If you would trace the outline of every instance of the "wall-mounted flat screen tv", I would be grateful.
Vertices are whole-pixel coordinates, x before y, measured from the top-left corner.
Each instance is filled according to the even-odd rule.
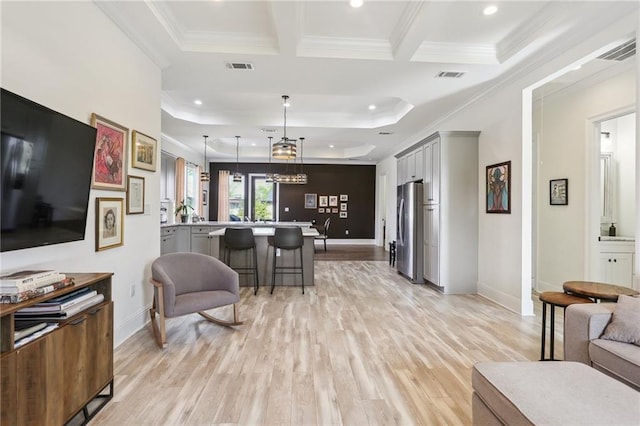
[[[0,165],[1,217],[0,251],[7,251],[84,240],[87,218],[96,132],[95,128],[1,88],[0,108],[1,138]]]

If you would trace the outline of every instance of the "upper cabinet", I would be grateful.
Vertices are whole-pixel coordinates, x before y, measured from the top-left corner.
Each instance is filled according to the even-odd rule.
[[[435,204],[439,203],[440,183],[440,139],[439,137],[427,143],[424,148],[424,155],[423,159],[424,165],[424,181],[423,179],[424,200],[425,204]]]
[[[406,150],[396,156],[397,160],[397,166],[398,174],[397,185],[401,185],[408,182],[419,181],[423,180],[424,176],[424,146],[414,147]]]

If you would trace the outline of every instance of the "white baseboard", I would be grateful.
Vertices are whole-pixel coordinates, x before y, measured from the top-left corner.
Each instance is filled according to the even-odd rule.
[[[533,288],[539,293],[551,291],[554,292],[562,292],[563,290],[561,285],[559,285],[540,280],[537,280],[537,282]]]
[[[117,347],[142,328],[144,327],[149,320],[148,314],[151,304],[149,304],[120,321],[114,324],[114,348]]]
[[[332,238],[327,240],[327,245],[376,245],[376,239],[334,239]],[[316,240],[315,243],[317,245],[322,245],[324,241]]]
[[[477,294],[499,305],[520,315],[524,315],[528,316],[533,314],[521,312],[521,303],[520,299],[511,295],[507,294],[503,292],[497,291],[493,288],[479,282],[478,285],[478,289]]]

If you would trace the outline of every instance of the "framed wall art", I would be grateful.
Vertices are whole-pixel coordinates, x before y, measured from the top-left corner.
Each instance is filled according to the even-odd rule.
[[[328,205],[328,196],[324,195],[323,195],[319,197],[319,206],[322,207],[327,207]]]
[[[100,251],[124,245],[123,244],[124,202],[123,198],[96,198],[96,204],[95,209],[96,213],[95,224],[95,250]]]
[[[347,203],[340,203],[340,211],[347,211]]]
[[[486,213],[505,213],[510,214],[511,200],[511,161],[508,161],[491,165],[486,167]]]
[[[145,181],[143,177],[133,176],[127,176],[127,193],[126,214],[144,214],[145,187]]]
[[[325,213],[325,208],[318,208],[318,213]]]
[[[98,115],[94,113],[91,116],[91,125],[97,129],[92,178],[91,184],[92,188],[121,191],[125,190],[126,181],[125,178],[127,169],[126,154],[129,130],[122,126]]]
[[[305,196],[305,209],[316,209],[317,207],[317,194],[306,193],[304,196]]]
[[[338,205],[338,196],[334,196],[329,196],[329,206],[333,207],[337,207]]]
[[[550,180],[549,188],[550,192],[550,205],[568,205],[568,181],[567,177],[562,179],[558,179]]]
[[[332,208],[331,211],[331,213],[338,213],[338,208]]]
[[[153,138],[140,132],[133,130],[132,135],[132,152],[131,150],[132,167],[150,171],[156,171],[157,141]]]
[[[341,202],[345,202],[348,201],[348,194],[341,194],[340,196],[340,200]]]
[[[342,211],[339,213],[339,217],[342,218],[347,218],[348,216],[347,217],[347,213],[346,211]]]

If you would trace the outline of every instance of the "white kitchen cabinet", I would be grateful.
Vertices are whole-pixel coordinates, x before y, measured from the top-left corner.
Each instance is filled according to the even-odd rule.
[[[424,155],[423,146],[414,147],[414,146],[398,155],[397,159],[398,176],[397,185],[401,185],[408,182],[419,181],[423,179],[424,171]]]
[[[191,247],[190,251],[203,254],[210,255],[209,232],[211,232],[211,227],[207,226],[201,226],[191,225]]]
[[[477,293],[478,261],[478,141],[479,132],[466,131],[452,132],[437,132],[425,139],[425,178],[423,258],[423,278],[447,294]]]
[[[424,232],[423,245],[423,249],[424,261],[423,265],[424,271],[423,278],[434,284],[439,285],[440,280],[439,277],[439,205],[425,205],[423,208],[424,221],[423,234]]]
[[[161,227],[161,255],[167,254],[169,253],[173,253],[177,251],[176,240],[176,235],[175,235],[177,227],[173,226],[167,227]]]
[[[436,138],[425,145],[423,157],[424,167],[423,178],[424,202],[430,204],[439,204],[440,184],[440,139]]]
[[[635,246],[633,241],[603,241],[599,243],[598,268],[598,272],[597,281],[601,282],[629,287],[633,287],[633,267]]]

